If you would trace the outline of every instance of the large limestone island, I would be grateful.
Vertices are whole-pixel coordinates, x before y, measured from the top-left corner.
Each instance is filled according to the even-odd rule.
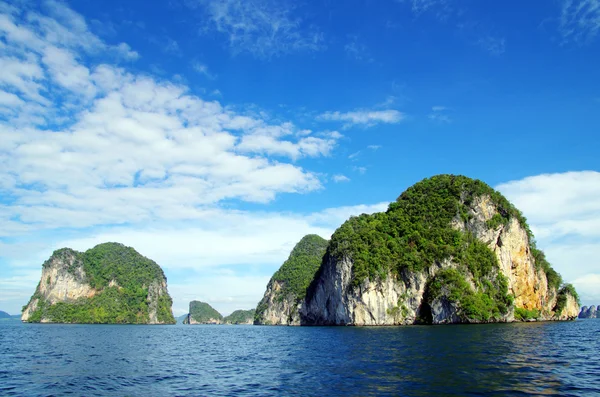
[[[382,213],[352,217],[336,230],[328,244],[314,236],[305,237],[268,284],[265,295],[257,307],[255,324],[318,325],[392,325],[564,320],[574,320],[579,312],[579,300],[575,289],[569,284],[563,284],[561,276],[553,269],[539,249],[523,215],[504,197],[483,182],[462,176],[438,175],[420,182],[408,189]],[[304,245],[306,238],[316,243],[301,265],[289,266],[288,262],[296,257],[295,251]],[[320,255],[320,266],[308,265],[314,259]],[[297,278],[288,268],[301,269]]]
[[[300,312],[300,323],[307,325],[384,325],[504,322],[542,320],[573,320],[579,313],[578,295],[570,284],[564,285],[560,276],[546,260],[543,252],[536,248],[534,237],[523,216],[507,199],[484,183],[463,176],[439,175],[422,181],[409,188],[384,212],[350,218],[333,235],[318,271],[308,290]]]
[[[83,253],[67,248],[56,250],[43,265],[41,279],[28,304],[24,306],[21,318],[23,322],[61,323],[109,323],[132,324],[174,324],[175,320],[172,313],[172,300],[167,290],[167,280],[160,266],[131,248],[118,243],[103,243]]]
[[[189,312],[187,316],[183,321],[183,324],[195,325],[196,324],[223,324],[223,317],[220,313],[207,303],[199,301],[191,301],[189,305]]]
[[[257,306],[254,323],[258,325],[300,325],[300,309],[309,285],[320,265],[328,245],[328,241],[317,235],[307,235],[294,247],[290,255],[277,272],[273,275],[268,284],[264,296]]]

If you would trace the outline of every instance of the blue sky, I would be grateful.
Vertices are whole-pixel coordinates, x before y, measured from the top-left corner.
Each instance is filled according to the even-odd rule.
[[[577,286],[585,304],[600,304],[600,140],[600,0],[507,1],[379,0],[300,2],[260,0],[174,0],[167,2],[70,1],[0,1],[0,246],[0,309],[17,314],[34,290],[44,261],[53,250],[64,246],[85,250],[103,241],[120,241],[160,263],[167,275],[176,314],[182,314],[192,298],[207,301],[223,313],[256,306],[270,277],[304,233],[317,233],[327,238],[349,215],[382,210],[411,184],[437,173],[454,173],[479,178],[506,194],[528,217],[541,247],[564,278]]]

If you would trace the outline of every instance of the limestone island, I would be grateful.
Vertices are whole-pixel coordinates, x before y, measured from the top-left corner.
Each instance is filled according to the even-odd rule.
[[[583,306],[578,316],[578,318],[584,319],[593,318],[600,318],[600,310],[598,310],[599,307],[600,309],[600,305],[599,304],[598,308],[594,305],[592,305],[588,308],[587,306]]]
[[[189,312],[187,316],[183,321],[183,324],[195,325],[196,324],[223,324],[223,317],[220,313],[207,303],[199,301],[190,301],[189,308]]]
[[[155,324],[174,324],[175,320],[172,313],[172,300],[167,289],[167,280],[160,266],[131,248],[118,243],[103,243],[82,253],[69,248],[57,249],[43,265],[41,279],[29,302],[23,309],[21,318],[22,322],[61,323]]]
[[[564,282],[539,249],[524,216],[502,195],[481,181],[454,175],[439,175],[424,180],[407,189],[385,212],[352,217],[336,230],[329,242],[314,236],[306,236],[294,249],[288,259],[274,275],[256,311],[255,324],[308,325],[392,325],[574,320],[579,314],[579,299],[573,286]]]

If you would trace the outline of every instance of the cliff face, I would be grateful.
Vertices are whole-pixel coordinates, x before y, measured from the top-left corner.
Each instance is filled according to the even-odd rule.
[[[172,301],[168,293],[166,279],[163,272],[157,264],[143,257],[131,248],[115,243],[106,243],[98,246],[84,253],[67,248],[55,251],[51,257],[43,264],[41,280],[29,302],[23,309],[21,320],[25,322],[94,323],[131,323],[160,324],[175,323],[171,310]],[[113,255],[130,260],[126,263],[116,263],[111,259]]]
[[[306,235],[295,246],[287,259],[269,281],[264,296],[257,306],[254,323],[258,325],[300,325],[300,316],[299,312],[308,287],[320,265],[327,246],[328,241],[316,235]]]
[[[399,209],[391,208],[387,213],[356,220],[346,230],[344,239],[334,238],[338,245],[330,247],[333,253],[325,257],[319,276],[310,287],[301,309],[301,324],[313,325],[393,325],[423,323],[438,324],[450,323],[507,322],[515,320],[515,307],[518,319],[555,320],[575,319],[579,311],[578,302],[566,288],[559,291],[560,277],[550,268],[541,252],[530,246],[530,234],[517,216],[508,216],[507,202],[487,194],[487,187],[470,196],[462,191],[456,193],[455,211],[446,199],[442,204],[456,215],[448,217],[451,230],[443,230],[432,244],[424,237],[431,226],[421,220],[430,217],[427,213],[413,212],[418,205],[411,201],[398,205]],[[386,268],[376,263],[370,271],[377,275],[356,280],[357,276],[365,272],[353,258],[379,255],[372,247],[384,244],[394,247],[394,239],[410,240],[402,253],[416,246],[412,252],[398,260],[400,266]],[[403,260],[420,260],[429,252],[437,253],[438,248],[450,253],[437,258],[421,268],[401,266]],[[356,234],[359,241],[369,240],[368,255],[347,248],[333,252],[339,246],[348,247]],[[406,229],[390,227],[389,218],[397,224],[401,221],[414,225],[417,231],[405,237],[400,234]],[[428,206],[427,199],[419,192],[403,200],[420,200]],[[374,237],[379,230],[386,230],[385,238]],[[380,257],[386,258],[395,254],[392,249]],[[438,183],[437,189],[453,189]],[[377,228],[365,227],[371,221]],[[457,248],[452,251],[453,240]],[[540,263],[536,263],[536,254]]]
[[[301,302],[295,294],[285,292],[285,283],[277,280],[271,279],[268,284],[263,298],[258,305],[257,313],[254,323],[258,325],[300,325],[300,316],[299,311],[301,306]]]

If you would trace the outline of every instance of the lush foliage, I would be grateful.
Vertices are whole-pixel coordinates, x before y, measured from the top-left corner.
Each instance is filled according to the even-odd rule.
[[[470,219],[468,208],[476,197],[487,195],[498,209],[498,216],[492,219],[495,225],[505,224],[514,216],[526,225],[523,215],[500,194],[482,182],[461,176],[447,175],[439,175],[422,181],[407,189],[395,202],[391,203],[387,212],[353,217],[341,226],[332,237],[330,254],[338,258],[346,256],[352,258],[354,264],[353,271],[354,284],[358,285],[366,278],[374,279],[385,276],[390,270],[398,275],[403,270],[420,271],[451,256],[469,267],[478,266],[484,260],[486,268],[490,266],[490,255],[482,247],[472,247],[474,238],[451,227],[451,222],[457,215],[464,220]]]
[[[486,227],[495,229],[508,224],[511,219],[516,219],[527,233],[537,265],[544,269],[550,286],[558,289],[562,282],[560,275],[553,270],[541,251],[536,248],[534,237],[524,217],[506,198],[483,182],[462,176],[438,175],[415,184],[400,195],[396,201],[390,204],[387,212],[352,217],[334,233],[328,251],[335,259],[350,258],[353,262],[353,286],[360,286],[365,279],[374,280],[385,278],[389,274],[401,275],[405,272],[422,271],[434,264],[450,259],[459,265],[459,270],[440,272],[430,286],[433,293],[441,293],[444,282],[450,300],[459,304],[461,316],[476,321],[486,321],[507,313],[513,302],[507,288],[507,280],[502,276],[496,276],[499,272],[497,258],[491,250],[468,232],[463,232],[452,227],[453,221],[469,222],[474,217],[470,207],[478,197],[487,197],[498,211],[486,223]],[[467,279],[475,286],[474,290]]]
[[[29,321],[36,322],[47,319],[53,322],[70,323],[147,323],[149,319],[149,300],[157,299],[157,318],[159,322],[174,323],[174,319],[171,311],[172,301],[168,294],[149,297],[149,285],[154,282],[162,283],[165,278],[162,270],[159,265],[138,253],[132,248],[116,243],[104,243],[82,253],[69,249],[56,250],[50,259],[44,263],[44,267],[49,266],[55,260],[67,265],[67,270],[78,278],[81,276],[80,269],[84,270],[82,282],[86,282],[99,291],[92,298],[81,298],[73,302],[61,302],[51,305],[46,302],[39,292],[39,285],[32,299],[39,299],[38,308],[31,316]],[[115,286],[108,287],[111,281],[117,282]]]
[[[483,322],[493,320],[499,320],[502,316],[506,314],[513,303],[512,296],[508,294],[508,281],[503,275],[498,274],[494,283],[487,279],[483,279],[475,291],[466,280],[467,274],[461,273],[458,269],[448,268],[438,272],[434,278],[429,284],[428,299],[430,302],[440,298],[445,299],[457,305],[458,314],[462,321],[469,322]]]
[[[290,298],[295,306],[304,299],[308,287],[320,266],[327,248],[328,241],[317,235],[305,235],[296,245],[293,249],[288,258],[271,278],[270,285],[275,282],[279,282],[281,288],[277,293],[275,300],[280,301]],[[258,305],[256,311],[255,318],[259,323],[262,315],[268,307],[267,297],[265,296]]]
[[[516,308],[514,313],[515,315],[515,319],[518,320],[522,321],[533,320],[538,319],[540,316],[540,312],[536,309],[528,310],[524,308]]]
[[[564,284],[557,294],[557,302],[554,311],[559,316],[566,306],[567,302],[567,296],[570,295],[576,300],[578,304],[581,304],[579,297],[573,285],[571,284]]]
[[[308,287],[320,265],[327,248],[328,241],[317,235],[306,235],[295,246],[287,259],[273,276],[272,280],[282,283],[281,295],[293,294],[298,300],[302,300],[305,296],[307,287]]]
[[[191,301],[189,307],[190,313],[190,317],[196,321],[200,323],[204,323],[209,322],[213,320],[221,320],[223,319],[222,315],[207,303],[198,301]]]
[[[228,316],[224,317],[223,322],[227,324],[244,324],[250,322],[254,319],[255,309],[251,309],[249,310],[237,310],[233,312]]]

